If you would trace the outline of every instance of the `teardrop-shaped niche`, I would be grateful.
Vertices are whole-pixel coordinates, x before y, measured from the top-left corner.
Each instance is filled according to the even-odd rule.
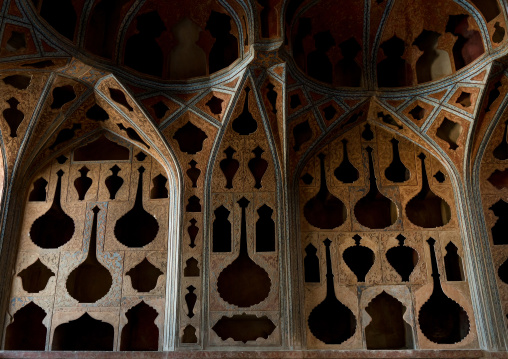
[[[325,299],[312,310],[308,318],[308,325],[311,332],[315,337],[326,344],[340,344],[352,337],[356,330],[356,318],[351,310],[337,299],[335,291],[334,284],[330,250],[331,241],[327,239],[323,242],[326,248],[326,264],[327,268],[326,279],[326,294]]]
[[[420,227],[427,228],[437,228],[445,225],[451,220],[451,212],[450,207],[446,201],[434,193],[430,187],[427,174],[425,163],[426,156],[422,153],[420,153],[419,158],[421,160],[422,176],[422,183],[420,192],[408,202],[405,209],[408,219],[414,224]]]
[[[304,216],[309,223],[315,227],[322,229],[331,229],[339,227],[346,221],[347,215],[347,210],[343,202],[329,191],[326,181],[325,160],[325,154],[321,153],[318,156],[320,163],[320,174],[321,182],[319,192],[307,202],[304,207]]]
[[[93,218],[92,227],[87,256],[83,262],[71,272],[66,281],[66,287],[69,294],[81,303],[94,303],[105,296],[109,291],[112,285],[113,281],[111,274],[97,259],[97,216],[100,211],[98,207],[93,207]]]
[[[433,291],[429,299],[421,306],[418,316],[418,320],[422,333],[431,341],[438,344],[454,344],[463,340],[468,334],[470,330],[470,321],[467,313],[458,303],[447,296],[442,289],[435,251],[434,247],[436,242],[433,238],[428,238],[427,243],[429,244],[430,250],[432,268],[433,286]]]
[[[32,225],[30,231],[30,239],[38,246],[45,249],[54,249],[60,247],[68,242],[72,238],[75,229],[74,222],[70,216],[65,213],[61,206],[62,178],[64,172],[60,169],[57,173],[58,177],[55,193],[52,205],[45,214],[35,220]]]
[[[143,247],[152,242],[156,237],[159,230],[159,225],[155,217],[145,210],[143,204],[143,174],[146,169],[142,166],[138,167],[139,176],[136,197],[134,206],[115,223],[114,233],[119,242],[130,248],[138,248]]]
[[[391,248],[386,252],[386,256],[389,263],[401,277],[403,282],[407,282],[410,280],[410,276],[416,266],[418,262],[418,255],[417,251],[410,247],[404,245],[406,238],[401,234],[397,236],[397,240],[399,241],[399,245]]]
[[[371,229],[384,229],[394,224],[398,217],[397,209],[395,203],[380,192],[378,188],[374,170],[374,163],[372,154],[373,150],[370,146],[365,149],[368,155],[369,167],[369,192],[357,202],[354,208],[354,214],[359,223],[364,226]]]
[[[375,257],[374,252],[370,248],[360,245],[361,238],[357,233],[353,238],[355,241],[355,246],[350,247],[345,250],[343,254],[343,258],[346,264],[357,277],[358,282],[365,282],[365,278],[368,273],[372,267],[374,263]]]
[[[271,286],[271,281],[267,272],[249,257],[247,246],[247,238],[246,209],[250,202],[244,196],[237,202],[242,210],[241,225],[240,249],[237,258],[220,273],[217,282],[217,289],[222,299],[228,303],[244,308],[252,306],[261,302],[267,298],[270,292]]]

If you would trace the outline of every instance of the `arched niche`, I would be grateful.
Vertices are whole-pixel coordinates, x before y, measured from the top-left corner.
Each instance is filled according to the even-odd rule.
[[[174,325],[170,324],[174,314],[174,298],[166,288],[175,286],[177,278],[171,274],[171,263],[175,262],[173,247],[177,246],[179,220],[177,211],[179,202],[180,190],[177,174],[168,162],[160,163],[152,154],[160,156],[152,145],[149,151],[134,142],[108,130],[99,129],[75,140],[42,159],[39,166],[30,167],[26,173],[28,180],[17,197],[23,209],[19,225],[19,250],[14,265],[14,278],[11,298],[23,298],[29,295],[22,287],[17,276],[27,265],[26,258],[37,257],[52,270],[61,274],[55,284],[52,280],[40,294],[48,301],[54,301],[56,308],[79,307],[84,303],[91,308],[105,306],[111,309],[92,315],[96,319],[113,325],[116,334],[123,324],[111,320],[112,316],[117,317],[121,306],[121,298],[134,299],[141,295],[133,285],[130,278],[126,273],[144,261],[148,261],[160,273],[156,285],[147,293],[157,299],[152,305],[166,322],[160,320],[156,323],[162,338]],[[102,294],[92,298],[76,294],[85,283],[91,288],[104,281],[104,273],[111,278]],[[47,180],[45,201],[30,201],[30,192],[34,190],[34,183],[41,178]],[[119,158],[113,150],[97,160],[94,144],[120,149],[123,154]],[[150,194],[154,186],[161,185],[160,176],[167,178],[163,184],[169,196],[162,198],[151,198]],[[96,257],[92,266],[102,267],[102,275],[91,279],[90,257]],[[94,156],[75,158],[76,151],[91,148]],[[156,224],[139,232],[137,228],[145,225],[147,216]],[[159,348],[171,348],[172,342],[159,342]],[[48,237],[64,236],[54,243]],[[111,199],[111,190],[115,187],[115,197]],[[116,177],[116,187],[111,184]],[[63,316],[59,321],[68,322]],[[49,316],[60,311],[56,309]]]
[[[408,308],[414,307],[415,317],[404,315],[406,338],[413,337],[404,344],[410,346],[415,342],[415,349],[439,348],[439,344],[427,338],[419,324],[418,316],[425,303],[431,301],[432,293],[442,288],[447,298],[458,304],[468,316],[470,328],[461,339],[451,344],[449,348],[459,348],[478,343],[469,287],[447,279],[445,265],[446,245],[452,241],[463,256],[461,229],[458,216],[462,214],[462,208],[457,208],[455,190],[447,167],[434,154],[434,148],[428,149],[398,133],[387,130],[375,122],[369,122],[373,136],[363,136],[364,122],[326,140],[312,151],[295,177],[297,207],[296,220],[299,226],[299,258],[301,264],[309,264],[308,256],[317,257],[319,274],[306,281],[306,268],[301,267],[299,277],[306,294],[301,304],[306,347],[317,349],[360,349],[368,347],[362,334],[366,324],[364,314],[369,301],[358,300],[360,293],[376,292],[375,297],[383,290]],[[334,328],[334,332],[342,332],[342,336],[330,337],[322,328],[332,327],[327,322],[335,313],[343,313],[340,319],[350,324],[347,328]],[[432,237],[437,241],[431,248],[427,241]],[[436,257],[437,268],[432,266],[432,252]],[[440,176],[434,177],[439,171],[446,176],[445,182]],[[410,210],[414,201],[419,211]],[[309,254],[308,247],[318,249]],[[378,318],[387,314],[379,313]]]

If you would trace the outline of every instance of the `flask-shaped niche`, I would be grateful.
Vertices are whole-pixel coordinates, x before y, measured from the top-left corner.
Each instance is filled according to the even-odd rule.
[[[419,312],[418,321],[423,334],[430,340],[435,343],[442,344],[452,344],[460,342],[468,335],[470,328],[470,324],[468,316],[465,310],[456,302],[448,297],[442,290],[434,246],[436,242],[433,238],[428,238],[427,243],[429,244],[430,250],[432,269],[433,285],[433,291],[427,302],[423,304]]]
[[[451,219],[450,207],[443,199],[435,194],[430,187],[428,180],[425,164],[426,157],[422,152],[418,157],[421,159],[422,173],[422,186],[419,193],[406,204],[406,213],[409,220],[416,225],[425,228],[434,228],[446,225]]]
[[[381,193],[378,188],[375,175],[373,158],[372,154],[373,150],[370,146],[365,149],[368,154],[369,168],[369,181],[370,185],[368,193],[357,202],[354,208],[354,214],[359,223],[364,226],[371,229],[383,229],[394,224],[397,219],[397,209],[395,203]]]
[[[93,207],[93,220],[87,256],[83,262],[71,272],[66,282],[66,287],[69,294],[81,303],[94,303],[105,296],[108,292],[112,285],[112,278],[111,273],[97,260],[97,216],[100,211],[98,207]]]
[[[359,172],[355,167],[350,161],[348,156],[348,152],[347,145],[348,141],[345,139],[342,140],[343,148],[343,159],[340,165],[335,169],[334,174],[336,178],[340,181],[344,183],[354,183],[359,177]]]
[[[72,238],[75,229],[74,222],[71,217],[64,212],[61,205],[61,183],[64,172],[60,169],[57,173],[58,177],[55,193],[52,205],[45,214],[35,220],[30,229],[30,237],[35,244],[40,247],[46,249],[55,249],[67,243]]]
[[[249,135],[257,130],[258,125],[256,121],[253,117],[249,110],[249,96],[250,88],[246,86],[245,91],[245,97],[243,110],[241,114],[233,121],[232,126],[234,131],[241,135]]]
[[[143,174],[145,170],[143,166],[138,169],[139,175],[138,184],[135,202],[133,208],[117,221],[114,229],[114,233],[119,242],[128,247],[135,248],[143,247],[150,243],[156,238],[159,228],[157,220],[149,213],[144,209],[142,196],[143,188]]]
[[[337,299],[334,286],[330,249],[331,240],[327,239],[323,242],[326,248],[326,264],[327,268],[326,279],[327,284],[326,291],[326,296],[324,300],[311,311],[308,320],[308,325],[311,332],[315,337],[326,344],[340,344],[352,337],[356,330],[356,319],[352,311]]]
[[[271,281],[266,271],[251,259],[248,253],[247,242],[246,208],[250,202],[243,196],[238,202],[242,210],[241,225],[240,250],[237,258],[221,272],[218,278],[217,285],[218,291],[223,300],[231,304],[244,308],[252,306],[261,302],[267,298],[269,294],[271,286]]]
[[[399,150],[399,141],[393,137],[391,141],[392,147],[393,159],[389,166],[386,168],[385,173],[386,178],[391,181],[397,183],[401,183],[409,180],[410,176],[410,172],[401,160]]]
[[[306,203],[304,207],[304,216],[309,223],[315,227],[322,229],[332,229],[341,226],[346,221],[347,215],[347,209],[342,201],[329,192],[326,181],[325,164],[325,155],[321,152],[318,156],[320,163],[320,173],[321,181],[320,188],[317,194]]]

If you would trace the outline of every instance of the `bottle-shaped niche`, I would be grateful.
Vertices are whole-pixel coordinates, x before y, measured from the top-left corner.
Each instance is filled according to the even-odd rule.
[[[369,146],[365,149],[368,154],[369,166],[369,181],[370,185],[368,193],[357,202],[354,208],[354,214],[359,223],[364,226],[371,229],[383,229],[394,224],[397,219],[397,209],[395,203],[381,193],[378,188],[374,170],[374,165],[372,153],[373,149]]]
[[[74,222],[71,217],[64,212],[61,206],[61,183],[64,172],[60,169],[57,173],[58,177],[55,193],[52,205],[45,214],[35,220],[30,229],[30,238],[36,245],[42,248],[49,249],[57,248],[67,243],[72,238],[75,229]]]
[[[419,193],[406,204],[406,213],[409,220],[416,225],[425,228],[433,228],[440,227],[447,224],[451,218],[450,208],[446,201],[434,193],[430,187],[428,180],[425,164],[426,157],[422,152],[418,157],[421,159],[422,173],[422,186]]]
[[[500,144],[494,149],[493,154],[496,159],[503,160],[507,160],[508,158],[508,143],[507,139],[508,129],[508,120],[506,121],[505,122],[505,126],[502,140]]]
[[[66,287],[69,294],[81,303],[94,303],[105,296],[108,292],[112,285],[112,278],[111,273],[97,260],[97,216],[101,209],[96,206],[92,209],[93,213],[93,217],[90,240],[86,259],[77,267],[71,272],[66,282]]]
[[[348,153],[347,146],[348,141],[345,139],[342,140],[343,148],[343,159],[340,165],[335,169],[334,174],[336,178],[340,181],[344,183],[354,183],[359,177],[359,172],[355,167],[350,161],[348,157]]]
[[[245,97],[243,110],[241,114],[233,121],[232,126],[234,131],[241,135],[249,135],[257,130],[258,125],[256,121],[253,117],[249,110],[249,96],[250,88],[246,86],[245,91]]]
[[[392,147],[392,151],[393,157],[392,161],[385,171],[385,175],[387,179],[393,182],[397,183],[401,183],[409,180],[410,176],[410,172],[409,170],[400,159],[399,146],[399,141],[393,137],[391,141]]]
[[[326,278],[327,285],[326,290],[326,296],[324,300],[311,311],[308,320],[308,325],[311,332],[316,338],[327,344],[340,344],[352,337],[356,330],[356,319],[352,311],[337,299],[335,292],[331,259],[330,248],[331,241],[327,239],[323,242],[326,248],[326,265],[327,269]]]
[[[440,278],[434,246],[436,241],[432,238],[428,238],[427,242],[430,248],[433,282],[434,286],[432,294],[426,303],[424,303],[419,312],[418,321],[423,334],[430,340],[435,343],[442,344],[452,344],[460,342],[468,335],[470,328],[470,324],[468,316],[465,310],[456,302],[448,297],[443,291],[441,285]]]
[[[248,253],[247,244],[246,209],[250,202],[243,196],[238,202],[242,210],[241,225],[240,247],[238,257],[220,273],[217,282],[218,291],[223,300],[231,304],[244,308],[252,306],[261,302],[267,298],[269,294],[271,286],[271,281],[266,271],[251,259]]]
[[[138,170],[139,176],[135,203],[131,210],[129,211],[116,222],[114,230],[114,233],[119,242],[128,247],[135,248],[143,247],[150,243],[156,238],[159,228],[158,223],[154,216],[147,212],[143,206],[143,175],[145,168],[141,165]]]
[[[321,229],[332,229],[341,226],[346,221],[347,215],[347,209],[342,201],[329,192],[326,181],[325,162],[325,154],[321,153],[318,156],[320,163],[320,173],[321,181],[320,188],[317,194],[306,203],[304,207],[304,216],[311,225]]]

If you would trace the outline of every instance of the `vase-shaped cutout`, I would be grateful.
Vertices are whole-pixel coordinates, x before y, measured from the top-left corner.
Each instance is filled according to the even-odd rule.
[[[97,216],[100,210],[97,206],[92,209],[93,217],[90,240],[86,259],[77,267],[69,275],[66,282],[66,287],[69,294],[81,303],[95,303],[106,295],[109,291],[113,282],[111,274],[97,258],[97,229],[98,223]]]
[[[54,249],[60,247],[68,242],[73,236],[75,229],[74,222],[71,217],[64,212],[61,205],[61,187],[62,177],[64,173],[61,169],[57,172],[58,178],[52,205],[45,214],[35,220],[30,229],[30,237],[35,244],[40,247],[46,249]]]
[[[320,163],[320,173],[321,181],[320,188],[317,194],[306,203],[304,207],[304,216],[309,223],[315,227],[322,229],[331,229],[339,227],[346,221],[347,215],[347,210],[343,202],[329,191],[326,181],[325,162],[325,155],[321,152],[318,156]]]

